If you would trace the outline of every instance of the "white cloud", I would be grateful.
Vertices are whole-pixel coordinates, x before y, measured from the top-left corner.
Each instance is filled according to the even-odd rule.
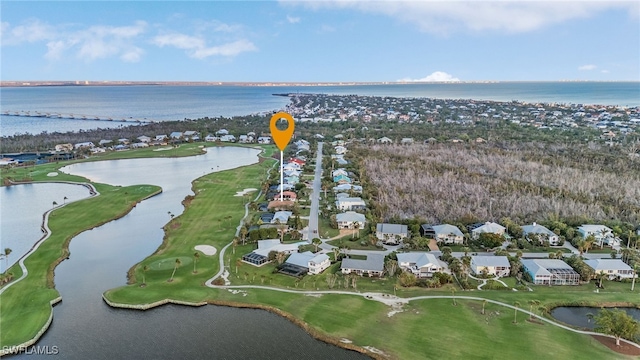
[[[251,42],[245,39],[241,39],[236,41],[230,42],[215,46],[207,47],[205,39],[200,37],[187,35],[178,33],[174,33],[156,36],[152,42],[161,47],[168,46],[172,46],[180,49],[187,50],[187,54],[193,58],[201,59],[213,56],[223,56],[232,57],[244,52],[257,51],[257,47]]]
[[[449,74],[445,72],[440,71],[436,71],[423,78],[417,79],[406,78],[398,80],[400,82],[460,82],[460,79],[456,78]]]
[[[583,71],[589,71],[594,70],[598,67],[595,65],[591,64],[587,64],[578,67],[578,70]]]
[[[33,43],[35,42],[49,40],[55,38],[57,32],[54,27],[37,19],[30,19],[25,21],[21,24],[12,28],[8,22],[3,22],[1,27],[2,31],[2,45],[17,45],[26,42]]]
[[[416,25],[421,31],[445,34],[461,30],[474,31],[492,30],[514,32],[523,32],[535,30],[551,24],[557,23],[576,18],[587,18],[598,12],[614,8],[620,8],[628,10],[632,17],[638,10],[638,5],[632,1],[554,1],[430,1],[354,0],[298,1],[281,1],[281,5],[302,6],[312,9],[332,8],[339,9],[353,9],[365,13],[382,14]]]
[[[286,18],[288,22],[292,24],[299,23],[301,19],[300,17],[294,17],[287,15]]]
[[[610,71],[606,69],[604,69],[600,71],[602,72],[600,73],[606,74],[610,73]]]
[[[120,59],[126,62],[130,62],[132,63],[140,61],[143,54],[144,54],[144,50],[140,48],[136,47],[134,47],[124,52],[120,57]]]

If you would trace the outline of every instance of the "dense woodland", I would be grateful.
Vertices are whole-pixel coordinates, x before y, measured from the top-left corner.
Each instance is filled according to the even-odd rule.
[[[353,159],[360,164],[368,190],[379,208],[383,219],[398,218],[420,218],[432,223],[499,219],[507,217],[521,223],[554,219],[566,219],[578,222],[618,220],[637,224],[640,219],[640,161],[613,149],[594,144],[568,146],[560,143],[537,143],[492,142],[488,143],[449,143],[402,145],[367,145],[351,146]]]

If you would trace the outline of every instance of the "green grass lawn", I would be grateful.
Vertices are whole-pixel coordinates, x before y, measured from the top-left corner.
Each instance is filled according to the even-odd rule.
[[[331,245],[336,246],[340,248],[344,247],[348,247],[349,249],[358,250],[383,250],[383,249],[371,244],[366,238],[367,237],[354,238],[350,235],[337,239],[326,242]]]

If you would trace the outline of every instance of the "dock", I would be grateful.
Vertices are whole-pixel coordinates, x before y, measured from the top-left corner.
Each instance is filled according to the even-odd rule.
[[[153,120],[145,118],[132,118],[134,117],[124,118],[84,114],[64,113],[51,112],[29,111],[20,111],[4,110],[1,114],[7,116],[30,117],[36,117],[56,119],[66,119],[81,120],[102,121],[123,122],[134,123],[153,123],[160,122],[157,120]]]

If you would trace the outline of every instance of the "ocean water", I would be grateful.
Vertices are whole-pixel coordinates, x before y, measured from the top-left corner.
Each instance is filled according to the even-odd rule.
[[[369,96],[415,97],[508,101],[515,100],[534,103],[559,103],[640,106],[640,82],[512,82],[504,83],[405,84],[322,86],[119,86],[0,88],[0,113],[7,111],[24,111],[90,115],[116,119],[145,119],[158,121],[192,119],[205,117],[246,115],[283,109],[289,102],[288,97],[272,96],[276,93],[305,93],[350,94]],[[74,119],[23,117],[0,115],[0,136],[9,136],[26,133],[37,134],[44,132],[61,132],[125,126],[131,123]]]

